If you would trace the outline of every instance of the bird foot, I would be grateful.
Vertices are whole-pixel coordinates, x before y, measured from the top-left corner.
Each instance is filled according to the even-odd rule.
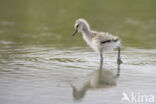
[[[117,60],[117,64],[119,65],[123,63],[123,62],[120,58],[118,59]]]

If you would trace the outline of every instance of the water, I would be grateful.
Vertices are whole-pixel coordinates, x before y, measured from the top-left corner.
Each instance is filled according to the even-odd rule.
[[[16,0],[12,1],[6,0],[2,0],[0,3],[0,61],[0,104],[72,104],[76,102],[83,104],[101,104],[105,103],[112,104],[122,104],[121,100],[124,92],[130,96],[133,91],[138,97],[142,95],[153,95],[156,103],[156,92],[155,88],[156,84],[156,48],[156,28],[156,16],[155,11],[156,9],[154,0],[148,1],[144,0],[132,1],[127,1],[123,0],[115,1],[111,0],[99,1],[88,0],[84,1],[75,1],[70,4],[71,0],[65,2],[60,0],[46,1],[35,0],[29,1],[22,1]],[[88,47],[82,39],[81,34],[77,34],[74,38],[70,36],[74,30],[74,20],[80,17],[87,19],[93,29],[101,31],[107,31],[119,35],[122,40],[122,47],[121,56],[124,63],[120,67],[120,77],[116,79],[117,70],[116,59],[117,51],[104,53],[104,72],[99,73],[98,66],[99,68],[99,56]],[[147,104],[144,100],[143,104]]]

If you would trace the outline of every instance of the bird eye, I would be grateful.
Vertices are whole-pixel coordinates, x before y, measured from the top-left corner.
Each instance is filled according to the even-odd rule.
[[[76,25],[76,28],[80,27],[78,26],[80,25]]]

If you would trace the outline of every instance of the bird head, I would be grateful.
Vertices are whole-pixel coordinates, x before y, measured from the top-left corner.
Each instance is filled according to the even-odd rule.
[[[79,20],[78,18],[75,22],[75,32],[71,35],[73,36],[78,32],[89,31],[90,27],[89,29],[89,25],[86,20],[85,20],[81,18]]]

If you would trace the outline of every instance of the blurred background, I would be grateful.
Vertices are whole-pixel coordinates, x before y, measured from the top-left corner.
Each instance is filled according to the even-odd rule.
[[[156,48],[156,0],[0,0],[0,104],[74,104],[71,83],[75,86],[79,88],[90,73],[94,73],[99,67],[99,56],[88,47],[82,38],[81,33],[79,33],[74,37],[70,37],[75,30],[74,26],[75,20],[79,18],[83,18],[87,20],[93,30],[109,32],[120,37],[122,45],[121,57],[124,63],[121,66],[121,75],[117,81],[117,85],[109,89],[91,90],[85,92],[79,91],[84,94],[82,104],[121,104],[122,93],[125,92],[129,94],[133,91],[135,93],[151,95],[156,95],[156,89],[155,91],[156,81]],[[117,51],[104,53],[104,67],[115,74],[116,72],[116,61]]]
[[[0,41],[8,41],[15,42],[19,44],[30,45],[51,45],[57,46],[55,45],[60,45],[64,47],[69,46],[86,46],[80,36],[78,36],[78,40],[74,39],[71,39],[71,35],[74,30],[74,26],[75,20],[79,18],[83,18],[87,20],[90,24],[92,29],[100,31],[104,31],[112,33],[120,36],[123,44],[123,46],[142,48],[156,48],[156,28],[155,30],[156,24],[156,14],[155,12],[156,8],[155,3],[156,5],[156,0],[131,0],[133,1],[127,0],[120,0],[116,1],[110,0],[97,0],[99,1],[91,0],[81,0],[77,1],[69,0],[65,1],[59,0],[45,0],[47,1],[39,0],[16,0],[12,1],[8,0],[0,0]]]

